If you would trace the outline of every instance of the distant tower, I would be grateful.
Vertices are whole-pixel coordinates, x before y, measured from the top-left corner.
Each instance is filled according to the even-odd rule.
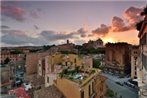
[[[67,40],[67,44],[69,44],[69,40]]]

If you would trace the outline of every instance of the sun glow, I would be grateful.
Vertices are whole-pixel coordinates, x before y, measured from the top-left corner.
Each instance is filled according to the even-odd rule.
[[[109,43],[107,42],[114,43],[115,41],[115,40],[111,38],[104,38],[103,41],[104,39],[104,43]]]

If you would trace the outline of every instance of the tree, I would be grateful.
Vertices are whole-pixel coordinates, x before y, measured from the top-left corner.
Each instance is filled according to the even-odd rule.
[[[147,4],[146,6],[143,11],[142,13],[141,11],[141,16],[147,15]]]
[[[51,48],[52,47],[48,45],[44,45],[43,48],[43,50],[47,50]]]
[[[7,57],[4,61],[4,64],[8,64],[10,61],[11,60]]]
[[[143,23],[143,20],[141,21],[136,24],[136,28],[139,32],[141,29],[141,27]],[[143,11],[143,12],[140,13],[141,16],[143,16],[147,15],[147,6],[146,6]]]
[[[99,68],[101,64],[99,60],[97,59],[93,59],[93,67],[95,68]]]
[[[141,27],[143,23],[143,21],[141,21],[136,24],[136,28],[139,32],[141,29]]]
[[[77,67],[76,65],[75,70],[77,73],[80,71],[80,67],[78,66]]]

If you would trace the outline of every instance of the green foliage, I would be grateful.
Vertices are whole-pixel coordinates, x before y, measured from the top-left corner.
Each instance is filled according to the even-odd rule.
[[[45,45],[43,46],[43,50],[47,50],[51,48],[53,46]]]
[[[68,51],[61,51],[62,54],[70,54],[70,52]]]
[[[136,28],[139,32],[143,23],[143,21],[141,21],[136,24]]]
[[[67,69],[62,69],[64,70],[60,73],[59,74],[59,75],[61,78],[67,75],[74,75],[74,74],[79,72],[79,66],[78,66],[74,69],[76,70],[69,70],[66,68]]]
[[[100,68],[101,63],[100,62],[98,59],[93,59],[93,67],[96,68]]]
[[[143,12],[141,12],[141,16],[147,15],[147,4],[146,6],[143,10]]]
[[[69,73],[68,72],[68,69],[63,69],[62,73],[63,72],[65,74]]]
[[[30,52],[36,52],[40,50],[41,49],[34,49],[30,50]]]
[[[141,21],[136,24],[136,28],[139,32],[141,29],[141,27],[143,23],[143,20]],[[147,4],[146,6],[143,11],[143,12],[140,13],[141,16],[147,15]]]
[[[63,69],[63,71],[59,73],[60,78],[64,77],[64,75],[68,73],[67,67],[66,69]]]
[[[76,73],[76,70],[70,70],[69,72],[68,70],[66,74],[70,75],[71,74],[72,75]]]
[[[63,54],[74,54],[74,52],[70,51],[59,51]]]
[[[75,69],[76,72],[78,73],[80,70],[80,66],[76,66]]]
[[[87,48],[81,47],[80,46],[79,51],[81,54],[85,54],[89,53],[92,54],[96,54],[105,53],[105,49],[103,48],[96,48],[98,49],[92,48]]]
[[[63,78],[64,74],[63,72],[60,72],[59,75],[60,78]]]
[[[95,70],[92,70],[92,73],[95,73]]]

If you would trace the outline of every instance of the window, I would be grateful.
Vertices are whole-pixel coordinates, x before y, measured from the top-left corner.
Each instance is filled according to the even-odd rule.
[[[92,82],[92,92],[94,92],[94,82]]]
[[[137,74],[135,70],[135,72],[135,77]]]
[[[65,62],[66,67],[67,66],[67,62]]]
[[[103,98],[103,96],[100,96],[100,98]]]
[[[47,81],[49,84],[49,77],[47,77]]]
[[[81,98],[84,98],[84,91],[79,92],[81,93]]]
[[[136,72],[137,68],[135,65],[135,70]]]
[[[75,64],[76,62],[76,57],[74,60]]]
[[[91,86],[89,84],[89,97],[91,94]]]

